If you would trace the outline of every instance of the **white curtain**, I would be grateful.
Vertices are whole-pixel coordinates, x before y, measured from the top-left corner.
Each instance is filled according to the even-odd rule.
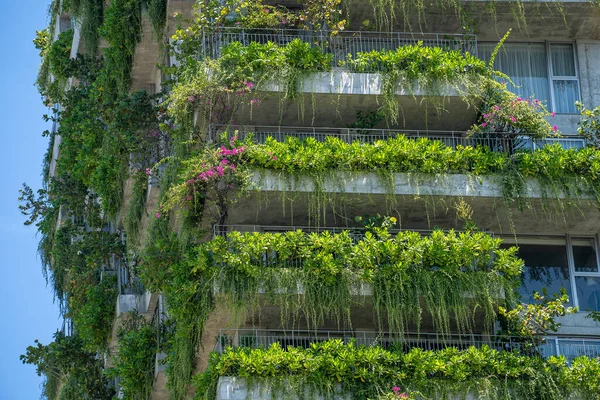
[[[551,51],[552,71],[553,77],[553,85],[555,104],[555,111],[561,113],[578,113],[574,104],[579,98],[579,87],[575,67],[573,48],[573,44],[551,44]],[[568,79],[570,77],[573,79]]]
[[[504,73],[509,76],[516,86],[508,84],[509,89],[521,97],[529,99],[532,98],[542,101],[548,106],[550,98],[545,45],[541,43],[505,43],[499,52],[495,60],[494,68]],[[485,61],[489,61],[492,52],[496,45],[495,43],[478,43],[479,57]]]

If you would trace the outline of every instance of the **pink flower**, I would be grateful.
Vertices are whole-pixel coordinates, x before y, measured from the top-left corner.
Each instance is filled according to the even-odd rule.
[[[252,89],[254,86],[253,82],[244,82],[246,86],[248,89]]]
[[[269,13],[269,9],[265,8],[264,11],[265,13]]]
[[[553,113],[552,111],[551,116],[554,117],[556,113],[554,111]]]
[[[258,99],[252,99],[250,102],[250,104],[256,104],[260,102],[260,100]]]
[[[211,177],[213,177],[215,174],[213,170],[209,170],[207,171],[206,172],[206,176]]]
[[[272,158],[274,161],[278,159],[276,158],[278,157],[274,156]]]
[[[233,185],[232,184],[228,184],[227,187],[228,189],[232,189],[233,187]]]
[[[523,98],[519,97],[518,96],[517,101],[522,101],[522,99]]]
[[[195,101],[195,97],[193,96],[189,96],[188,99],[189,102],[191,102]]]
[[[236,25],[240,25],[240,24],[239,20],[237,23],[236,21]]]
[[[187,201],[191,201],[192,197],[191,195],[188,195],[186,198]]]
[[[284,25],[288,22],[284,19],[284,21],[283,19],[281,23]]]
[[[500,110],[500,107],[496,105],[492,108],[496,111]]]
[[[392,388],[392,391],[397,394],[401,391],[401,388],[396,386]]]
[[[557,125],[553,126],[552,130],[553,128],[553,131],[557,132],[555,131],[558,131],[558,127],[556,126]]]
[[[146,168],[145,172],[147,176],[148,175],[152,175],[150,174],[152,173],[150,168]]]
[[[481,127],[486,127],[487,126],[487,122],[486,124],[485,122],[481,124]]]
[[[511,121],[514,123],[518,122],[517,121],[515,117],[514,116],[510,116]]]
[[[536,99],[535,102],[535,104],[539,104],[539,100]]]
[[[161,214],[160,213],[156,213],[155,216],[156,218],[160,218],[161,216]]]

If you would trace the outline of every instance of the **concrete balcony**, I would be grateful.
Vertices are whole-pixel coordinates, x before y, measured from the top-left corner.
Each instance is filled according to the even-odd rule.
[[[561,355],[566,357],[568,362],[581,355],[591,358],[600,356],[600,339],[596,338],[574,340],[569,338],[541,337],[527,341],[522,338],[498,337],[491,335],[453,335],[443,338],[433,334],[415,334],[405,333],[401,336],[369,331],[308,331],[249,329],[221,330],[215,350],[221,352],[224,346],[252,348],[267,348],[274,343],[279,343],[284,349],[290,346],[306,348],[312,343],[338,339],[347,344],[353,341],[360,346],[380,346],[387,348],[393,344],[397,350],[402,349],[407,352],[415,348],[426,350],[440,350],[448,348],[455,348],[462,350],[472,347],[480,348],[485,345],[495,350],[517,352],[527,355],[546,357]],[[245,379],[233,376],[221,376],[217,385],[216,399],[225,400],[259,399],[270,398],[273,393],[276,399],[297,399],[303,396],[290,393],[274,393],[269,381],[265,379],[256,379],[250,385]],[[342,394],[341,385],[332,388],[340,393],[333,398],[345,400],[352,396]],[[480,397],[476,395],[449,397],[448,399],[465,399],[473,400]],[[325,398],[317,395],[311,398],[320,399]]]
[[[343,31],[334,36],[325,31],[310,31],[290,29],[260,29],[220,28],[219,30],[207,29],[203,31],[202,57],[217,59],[222,55],[222,47],[237,42],[246,45],[253,43],[273,43],[282,46],[299,39],[331,57],[330,71],[312,73],[299,79],[298,86],[299,98],[292,100],[285,98],[286,87],[278,83],[268,83],[258,88],[264,95],[260,105],[244,108],[237,113],[236,118],[239,122],[259,124],[271,124],[278,122],[285,125],[300,124],[311,121],[313,125],[329,125],[337,122],[354,120],[357,110],[369,111],[380,107],[383,79],[380,73],[382,67],[372,66],[367,70],[358,70],[348,62],[359,54],[372,51],[393,50],[399,47],[421,43],[428,46],[477,54],[477,44],[475,35],[437,33],[375,32]],[[440,86],[433,95],[415,83],[398,86],[396,91],[403,128],[415,129],[427,126],[432,129],[468,129],[475,116],[475,108],[465,103],[465,93],[458,87]],[[443,107],[427,106],[430,96],[443,102]],[[306,111],[301,112],[299,117],[299,108]],[[412,117],[405,119],[405,114]]]
[[[533,150],[557,143],[566,149],[581,149],[586,147],[586,139],[578,137],[565,137],[534,139],[529,136],[500,133],[492,133],[476,136],[471,135],[466,131],[407,130],[403,129],[371,129],[349,128],[299,127],[273,126],[262,126],[218,125],[212,124],[207,139],[211,142],[218,142],[224,134],[229,138],[237,136],[239,140],[251,139],[254,143],[263,144],[269,137],[282,143],[288,136],[302,140],[312,138],[319,142],[324,142],[330,137],[339,139],[346,143],[358,142],[372,144],[379,140],[386,140],[401,136],[411,140],[419,140],[426,139],[440,142],[445,146],[455,149],[459,146],[465,147],[469,146],[474,147],[483,146],[495,152],[506,152],[511,153],[517,150]]]
[[[598,233],[597,221],[600,216],[600,212],[591,196],[582,196],[576,207],[564,208],[565,195],[561,192],[553,193],[534,179],[527,180],[525,189],[526,205],[521,210],[515,202],[506,203],[503,196],[502,175],[430,174],[397,173],[392,175],[389,182],[376,172],[357,172],[335,171],[324,177],[318,192],[314,180],[308,175],[293,176],[285,173],[268,170],[254,173],[251,178],[252,190],[229,209],[227,224],[239,225],[251,224],[274,225],[307,225],[336,226],[359,215],[395,215],[406,229],[430,229],[434,226],[445,228],[461,228],[461,224],[456,218],[455,204],[462,199],[469,204],[473,212],[473,219],[480,228],[499,233],[510,234],[513,226],[521,233],[563,234],[567,232],[589,235]],[[318,215],[315,206],[320,210]]]

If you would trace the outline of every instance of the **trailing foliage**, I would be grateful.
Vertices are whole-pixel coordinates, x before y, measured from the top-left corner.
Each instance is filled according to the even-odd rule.
[[[20,358],[24,364],[32,364],[36,366],[36,371],[39,376],[45,376],[45,381],[42,388],[43,395],[49,400],[79,400],[85,398],[100,400],[112,400],[115,391],[108,387],[108,383],[102,372],[102,361],[96,357],[96,353],[87,351],[81,338],[77,336],[67,336],[57,331],[54,335],[54,341],[47,345],[43,345],[36,340],[34,346],[29,346],[26,351]]]
[[[69,299],[69,315],[73,322],[75,328],[85,344],[85,348],[91,351],[99,351],[106,350],[112,327],[112,323],[115,316],[115,306],[118,294],[117,287],[117,280],[115,276],[108,276],[101,280],[96,286],[85,282],[79,283],[71,282],[76,286],[72,288],[73,292]]]
[[[124,219],[124,226],[127,234],[128,246],[135,248],[139,245],[140,226],[143,217],[146,213],[146,204],[148,184],[148,174],[141,172],[132,178],[133,179],[131,199],[129,201]]]
[[[71,57],[70,59],[74,30],[70,29],[59,34],[58,39],[50,45],[47,56],[50,64],[50,73],[57,79],[61,79],[65,80],[71,76],[68,71],[71,65]]]
[[[474,310],[483,310],[486,328],[490,329],[495,317],[494,306],[503,295],[512,302],[522,263],[516,256],[516,248],[504,251],[499,248],[501,241],[482,233],[461,233],[436,231],[426,238],[415,232],[401,232],[394,236],[384,230],[376,229],[375,233],[367,232],[365,237],[354,244],[348,232],[335,235],[327,233],[308,235],[300,231],[281,234],[256,233],[252,234],[228,233],[227,238],[217,237],[207,244],[196,249],[190,263],[201,274],[202,280],[216,286],[220,294],[228,297],[234,307],[259,311],[260,293],[282,308],[282,326],[295,326],[302,317],[311,329],[317,329],[327,318],[351,328],[350,307],[365,302],[364,298],[358,298],[365,283],[372,286],[372,299],[381,330],[386,323],[388,329],[399,334],[408,330],[409,325],[419,328],[423,312],[431,315],[436,331],[442,333],[449,332],[451,324],[460,332],[473,330]]]
[[[63,108],[58,115],[59,128],[57,133],[61,135],[60,156],[57,163],[57,175],[59,180],[66,174],[90,188],[102,199],[102,207],[108,215],[115,215],[122,205],[124,181],[128,178],[130,168],[141,169],[152,166],[157,160],[158,143],[161,137],[157,112],[153,104],[154,98],[143,92],[137,92],[130,95],[119,95],[114,99],[106,95],[101,83],[97,82],[89,85],[81,85],[68,91],[62,102]]]
[[[564,358],[552,357],[546,360],[540,357],[498,350],[485,346],[479,348],[471,347],[463,351],[453,347],[437,351],[426,351],[415,347],[405,354],[402,349],[389,351],[377,346],[371,347],[357,346],[353,343],[343,344],[340,339],[311,344],[309,348],[282,347],[277,342],[267,349],[229,349],[222,355],[212,353],[208,371],[196,378],[197,387],[196,399],[215,399],[217,379],[222,376],[232,376],[245,379],[251,389],[258,383],[258,390],[271,390],[272,394],[288,398],[320,395],[327,399],[335,399],[344,396],[354,399],[375,398],[394,385],[423,395],[416,398],[446,398],[450,396],[471,394],[480,399],[530,399],[535,400],[600,399],[600,360],[583,357],[575,359],[569,367]]]
[[[242,88],[252,81],[253,85],[266,83],[275,79],[275,83],[281,83],[287,98],[297,98],[299,90],[298,86],[304,76],[315,72],[331,70],[332,54],[323,53],[319,48],[312,47],[310,44],[299,39],[295,39],[282,47],[272,42],[264,44],[252,42],[246,46],[239,42],[234,42],[221,48],[221,55],[218,60],[222,74],[221,81],[224,85],[235,89]]]
[[[530,180],[540,182],[545,195],[572,198],[590,195],[596,200],[600,199],[600,152],[595,148],[575,149],[565,149],[558,144],[548,145],[533,151],[510,149],[500,152],[490,146],[457,146],[453,148],[439,141],[423,138],[417,139],[398,136],[394,138],[368,143],[359,142],[347,143],[341,139],[329,136],[323,143],[311,138],[303,140],[289,136],[281,143],[270,137],[262,144],[254,144],[251,137],[242,142],[232,139],[229,145],[206,151],[188,160],[178,176],[183,183],[172,188],[164,204],[166,211],[172,209],[174,204],[189,201],[189,187],[195,188],[204,166],[212,166],[214,159],[226,160],[229,166],[234,165],[236,170],[229,169],[226,178],[233,173],[245,182],[250,171],[278,171],[280,177],[287,180],[288,186],[293,191],[295,178],[305,176],[312,180],[315,190],[315,196],[322,195],[325,179],[329,179],[335,185],[335,176],[341,172],[375,172],[386,182],[390,182],[394,173],[409,173],[417,177],[421,174],[468,174],[477,176],[490,175],[498,177],[506,200],[525,199]],[[387,189],[393,194],[393,185]],[[220,182],[216,174],[214,182]]]
[[[108,376],[118,377],[123,399],[130,400],[147,400],[150,396],[154,379],[153,371],[157,346],[155,327],[147,323],[143,317],[137,314],[126,315],[122,326],[118,333],[118,350],[116,355],[113,359],[113,367],[107,371]]]
[[[155,33],[158,39],[162,38],[163,34],[163,30],[166,24],[167,20],[167,0],[146,0],[147,6],[147,11]]]
[[[112,87],[113,83],[118,93],[127,93],[130,85],[130,76],[133,66],[133,62],[136,46],[142,39],[142,0],[112,0],[104,15],[104,22],[101,28],[102,35],[107,41],[109,46],[104,52],[106,68],[110,73],[105,75],[104,78]]]
[[[351,72],[379,73],[383,76],[382,89],[384,101],[383,109],[386,115],[393,122],[397,122],[399,115],[398,99],[396,93],[399,88],[407,90],[413,95],[417,93],[424,96],[441,96],[447,88],[453,88],[461,97],[473,104],[473,99],[480,98],[480,89],[486,85],[492,73],[483,61],[470,54],[455,50],[445,50],[439,47],[428,47],[420,43],[416,45],[401,46],[394,50],[374,50],[370,52],[359,52],[355,57],[348,60],[347,64]]]
[[[71,13],[78,18],[81,26],[81,34],[83,45],[89,55],[95,55],[98,47],[98,43],[100,38],[100,34],[99,30],[103,22],[104,0],[62,0],[62,9],[67,12]]]

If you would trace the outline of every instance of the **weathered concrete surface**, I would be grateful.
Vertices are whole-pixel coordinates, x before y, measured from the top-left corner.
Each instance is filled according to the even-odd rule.
[[[498,178],[460,175],[421,176],[402,174],[396,174],[393,181],[395,194],[391,194],[376,173],[338,174],[336,179],[326,180],[324,186],[325,200],[314,194],[314,185],[310,179],[302,178],[288,182],[278,177],[276,173],[267,173],[262,177],[256,175],[253,181],[258,191],[252,191],[229,209],[228,224],[253,224],[279,226],[317,226],[354,226],[354,217],[358,215],[394,215],[403,229],[462,228],[462,222],[456,218],[456,206],[462,199],[472,207],[474,220],[480,228],[499,234],[529,233],[546,234],[597,234],[600,230],[598,223],[600,212],[592,200],[582,200],[568,207],[551,192],[544,198],[540,187],[533,184],[528,195],[532,196],[525,201],[520,211],[517,202],[505,203]]]
[[[369,112],[379,109],[382,105],[382,78],[379,74],[351,73],[337,69],[332,72],[313,74],[303,78],[298,87],[302,95],[292,100],[286,98],[281,85],[272,83],[265,86],[266,94],[261,97],[261,102],[255,105],[243,104],[234,117],[240,124],[274,126],[345,126],[351,121],[355,121],[357,111]],[[392,128],[444,130],[465,131],[472,125],[476,115],[475,107],[466,103],[456,89],[449,86],[441,87],[438,96],[425,96],[423,90],[417,87],[412,90],[408,87],[399,85],[397,90],[399,111],[398,121],[390,124]]]

